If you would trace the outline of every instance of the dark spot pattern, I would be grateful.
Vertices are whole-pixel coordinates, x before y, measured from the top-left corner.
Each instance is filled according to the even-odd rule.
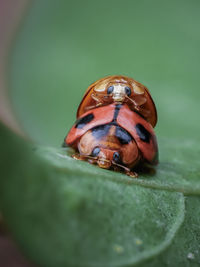
[[[151,138],[151,135],[142,124],[138,123],[139,124],[136,124],[135,128],[138,135],[140,139],[144,142],[149,143]]]
[[[111,125],[109,124],[104,124],[106,125],[101,125],[93,128],[91,131],[92,131],[92,135],[98,140],[107,135],[110,129]]]
[[[112,122],[116,122],[119,112],[121,108],[122,104],[116,104],[114,113],[113,120]]]
[[[116,126],[115,136],[117,137],[119,141],[122,145],[130,143],[133,139],[131,135],[124,129],[119,126]]]
[[[91,122],[94,118],[94,117],[93,113],[91,113],[81,118],[76,121],[75,128],[81,129],[87,124]]]

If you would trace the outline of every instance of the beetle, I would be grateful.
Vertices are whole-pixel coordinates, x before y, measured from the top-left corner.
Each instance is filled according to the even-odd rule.
[[[72,156],[76,159],[89,161],[90,163],[95,164],[102,168],[106,169],[123,170],[128,176],[137,177],[137,173],[131,170],[140,163],[148,163],[154,165],[158,163],[158,148],[155,134],[152,125],[146,121],[143,117],[136,112],[131,110],[127,104],[112,103],[108,105],[90,110],[85,113],[81,116],[79,118],[73,126],[64,140],[63,146],[69,146],[75,149],[77,153]]]
[[[126,76],[120,75],[112,75],[98,80],[90,85],[87,89],[79,106],[77,112],[77,119],[88,110],[102,106],[108,105],[112,103],[126,103],[130,109],[139,113],[140,113],[154,128],[157,122],[157,113],[155,105],[148,89],[144,85],[133,79]]]

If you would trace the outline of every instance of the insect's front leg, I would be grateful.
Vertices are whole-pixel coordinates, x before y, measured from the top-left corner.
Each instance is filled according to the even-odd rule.
[[[139,106],[134,106],[134,109],[144,116],[145,118],[149,118],[151,114],[151,112],[150,111]]]
[[[137,178],[138,176],[139,175],[135,172],[128,170],[130,171],[125,171],[126,175],[127,175],[133,178]]]
[[[73,158],[77,160],[87,161],[91,164],[96,164],[97,160],[97,158],[95,157],[90,156],[86,155],[82,155],[77,153],[75,154],[73,154],[72,157]]]
[[[85,156],[81,155],[77,153],[75,154],[73,154],[72,157],[73,158],[77,160],[82,160],[82,161],[86,160]]]
[[[91,94],[91,98],[96,101],[96,104],[91,106],[86,107],[85,110],[89,110],[103,105],[103,102],[101,98],[94,94]]]
[[[92,99],[96,101],[96,105],[95,106],[97,107],[103,105],[103,102],[101,97],[97,96],[97,94],[93,94],[91,95]]]

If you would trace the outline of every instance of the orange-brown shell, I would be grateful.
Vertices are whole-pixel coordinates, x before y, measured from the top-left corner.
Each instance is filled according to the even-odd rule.
[[[77,114],[77,118],[78,118],[84,113],[87,111],[87,107],[94,106],[96,104],[95,100],[90,96],[94,93],[99,90],[102,91],[106,91],[109,86],[114,83],[121,83],[126,84],[130,87],[132,91],[132,95],[131,98],[137,97],[138,96],[142,96],[146,98],[146,102],[141,106],[142,109],[140,113],[154,128],[157,122],[157,113],[155,105],[151,96],[147,88],[143,85],[137,81],[133,79],[126,76],[118,75],[114,75],[112,76],[105,77],[101,79],[100,79],[93,83],[88,87],[78,108]],[[150,113],[148,113],[144,111],[148,111]]]
[[[135,112],[131,111],[128,106],[125,104],[120,107],[120,109],[116,119],[116,123],[122,128],[124,129],[132,136],[141,152],[142,152],[143,158],[152,164],[157,164],[158,147],[156,137],[153,128],[150,123],[145,120]],[[103,125],[111,123],[114,120],[116,104],[111,104],[106,106],[97,108],[89,111],[85,113],[78,120],[69,132],[64,141],[67,146],[70,146],[76,149],[79,141],[82,136],[88,131],[99,125]],[[148,132],[150,137],[148,141],[142,140],[144,136],[139,136],[135,126],[142,124],[146,131]]]
[[[81,155],[91,155],[94,148],[97,147],[101,148],[101,150],[98,156],[99,156],[108,160],[109,160],[111,163],[113,159],[113,155],[116,151],[120,151],[121,159],[124,165],[130,168],[131,168],[137,164],[139,159],[140,159],[140,155],[138,147],[134,139],[133,139],[127,144],[121,144],[115,134],[116,129],[116,125],[112,125],[109,130],[106,136],[102,136],[98,139],[94,137],[91,130],[86,131],[86,133],[82,135],[78,142],[78,150]]]

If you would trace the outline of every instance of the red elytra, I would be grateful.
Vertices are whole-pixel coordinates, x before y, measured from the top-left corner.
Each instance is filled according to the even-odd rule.
[[[130,134],[137,145],[138,149],[140,152],[142,160],[143,160],[151,164],[157,164],[158,152],[158,148],[155,134],[152,125],[143,118],[138,114],[130,109],[128,105],[124,104],[118,104],[114,103],[105,106],[90,110],[82,115],[71,129],[65,139],[64,143],[78,150],[78,146],[81,138],[89,131],[93,129],[98,126],[111,124],[120,127]],[[109,143],[106,144],[109,146]]]

